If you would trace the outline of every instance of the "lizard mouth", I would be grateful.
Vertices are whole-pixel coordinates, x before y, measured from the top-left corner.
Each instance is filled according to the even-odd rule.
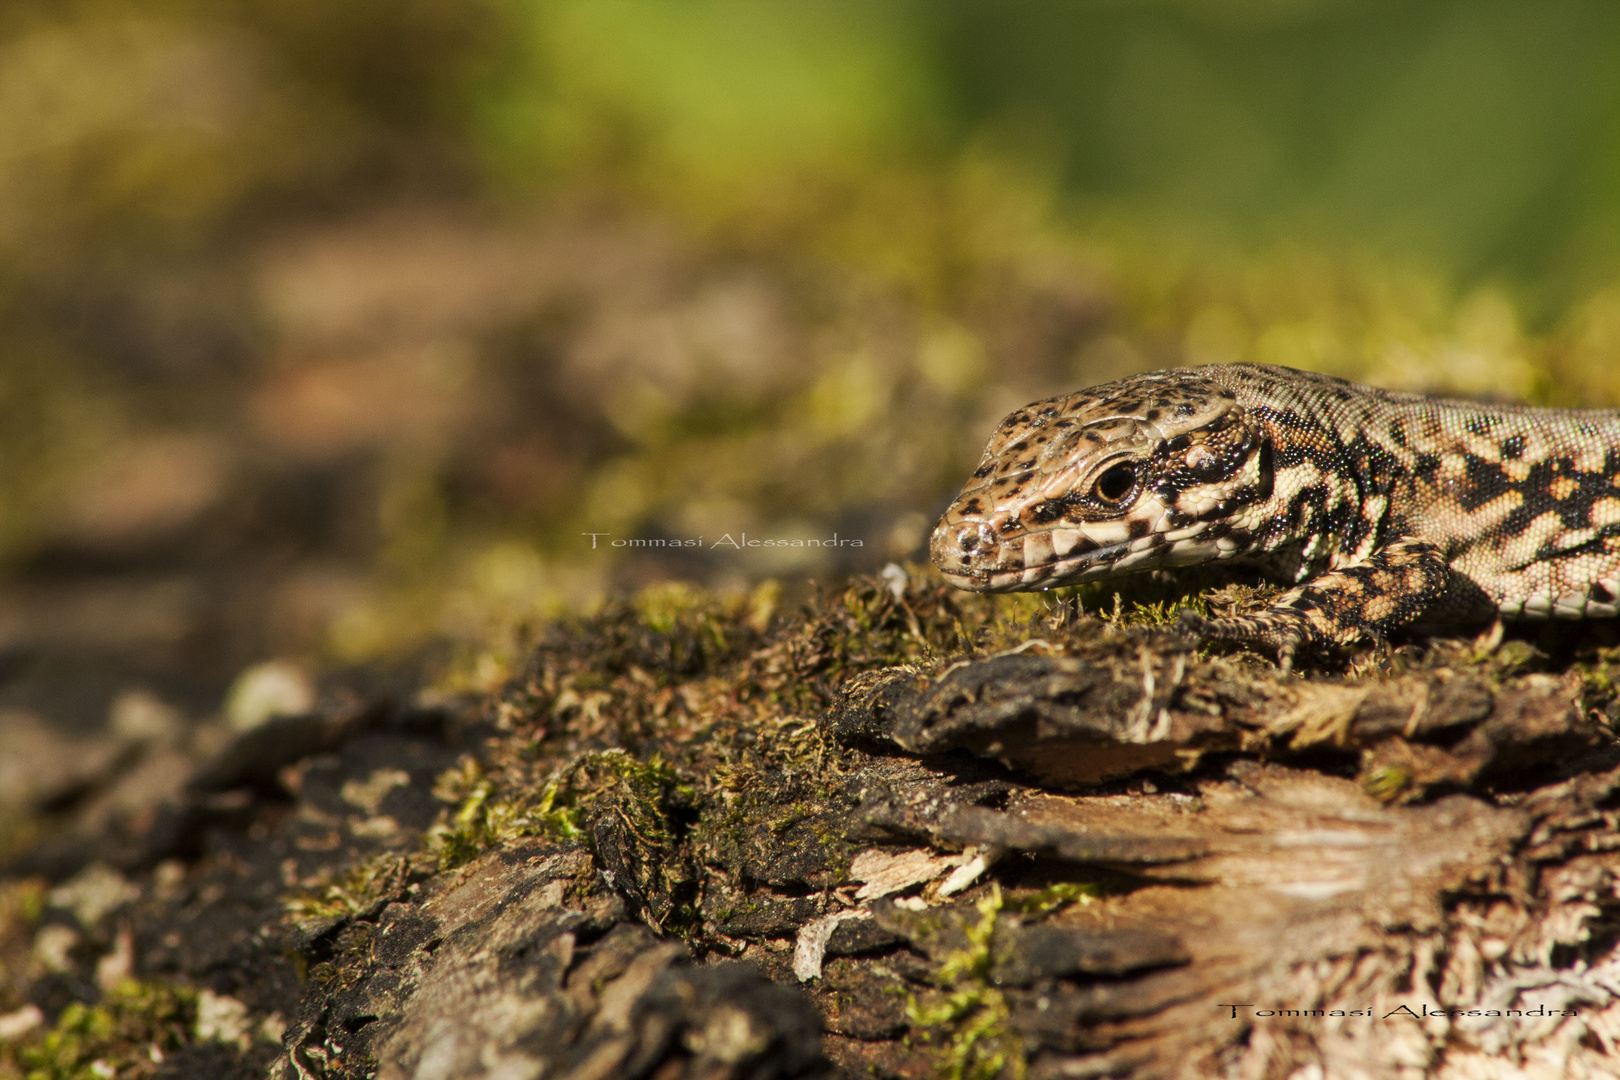
[[[1148,532],[1137,537],[1101,538],[1069,528],[1033,530],[1002,538],[986,523],[954,523],[948,528],[943,521],[931,538],[930,555],[951,586],[979,592],[1035,591],[1106,578],[1159,566],[1209,562],[1235,557],[1241,549],[1237,543],[1209,536],[1206,522],[1197,522],[1176,530]],[[1110,522],[1111,526],[1127,531],[1129,527]]]
[[[1026,532],[1015,538],[1002,539],[986,524],[960,524],[948,526],[943,521],[931,537],[930,556],[951,586],[977,592],[1006,592],[1050,588],[1122,572],[1138,551],[1145,557],[1158,542],[1151,536],[1102,544],[1074,530],[1057,529]]]

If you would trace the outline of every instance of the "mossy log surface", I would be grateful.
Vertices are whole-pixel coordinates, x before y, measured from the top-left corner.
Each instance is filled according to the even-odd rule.
[[[525,672],[492,698],[415,706],[356,700],[258,728],[207,752],[146,746],[83,761],[70,789],[46,793],[27,841],[11,840],[0,901],[0,1076],[771,1078],[871,1075],[905,1077],[1618,1076],[1620,746],[1611,652],[1578,635],[1537,649],[1519,638],[1433,639],[1287,678],[1261,656],[1202,650],[1154,622],[1163,606],[1093,617],[1072,598],[970,598],[916,572],[859,582],[798,612],[777,612],[769,588],[735,601],[664,587],[592,617],[546,627]]]

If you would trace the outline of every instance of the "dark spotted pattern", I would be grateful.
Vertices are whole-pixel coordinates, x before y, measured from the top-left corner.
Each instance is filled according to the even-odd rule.
[[[1379,638],[1415,620],[1442,622],[1504,617],[1613,616],[1620,606],[1620,412],[1576,412],[1448,401],[1386,391],[1283,368],[1232,365],[1154,372],[1027,406],[1002,421],[970,483],[937,525],[930,548],[935,562],[959,587],[993,591],[1038,589],[1162,566],[1230,560],[1250,562],[1295,587],[1262,616],[1202,623],[1207,635],[1270,643],[1289,661],[1297,648]]]

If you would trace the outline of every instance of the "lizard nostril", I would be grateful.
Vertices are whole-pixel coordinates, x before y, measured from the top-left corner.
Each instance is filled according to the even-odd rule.
[[[967,525],[958,530],[955,536],[956,545],[960,551],[966,555],[980,555],[995,548],[996,542],[994,536],[988,532],[982,524]]]
[[[943,569],[952,570],[962,567],[971,567],[992,556],[999,544],[994,534],[984,523],[958,521],[954,522],[941,521],[932,534],[930,541],[930,555],[932,560]]]

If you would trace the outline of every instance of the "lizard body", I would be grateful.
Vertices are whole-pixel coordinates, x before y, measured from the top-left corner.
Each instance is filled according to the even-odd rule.
[[[1298,649],[1382,638],[1403,625],[1515,618],[1615,616],[1620,610],[1620,411],[1558,410],[1446,400],[1388,391],[1285,368],[1240,364],[1152,372],[1025,406],[1001,422],[971,480],[945,513],[930,539],[931,557],[954,586],[981,591],[1036,590],[1159,567],[1228,561],[1249,563],[1294,588],[1258,616],[1189,621],[1206,636],[1258,642],[1277,649],[1286,668]]]

